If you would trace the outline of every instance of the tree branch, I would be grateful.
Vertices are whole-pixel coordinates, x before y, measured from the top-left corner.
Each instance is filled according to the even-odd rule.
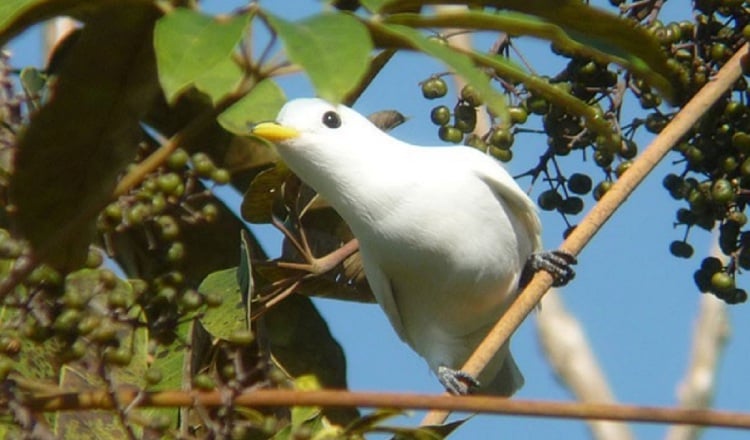
[[[726,304],[715,296],[710,294],[701,295],[699,310],[694,330],[691,354],[684,377],[678,387],[678,406],[682,408],[698,409],[710,407],[713,400],[716,376],[719,360],[730,333],[730,329]],[[692,425],[672,426],[667,432],[665,440],[694,440],[698,438],[701,431],[700,427]],[[718,249],[714,248],[713,255],[719,257],[721,253]]]
[[[553,417],[571,419],[595,419],[657,423],[677,423],[719,427],[750,429],[750,414],[737,412],[681,409],[627,405],[593,404],[551,401],[513,400],[501,397],[481,396],[454,396],[394,393],[354,392],[341,390],[298,391],[288,390],[256,390],[239,394],[231,399],[231,405],[241,407],[291,406],[352,407],[408,409],[424,409],[433,408],[452,411],[464,411],[512,415]],[[126,406],[139,399],[135,407],[168,407],[197,405],[205,408],[227,406],[227,394],[221,391],[202,392],[186,391],[141,392],[131,387],[122,387],[115,393],[119,404]],[[98,410],[111,410],[115,408],[110,389],[58,393],[22,398],[23,404],[34,412]]]
[[[615,403],[616,401],[605,377],[590,347],[584,330],[576,318],[566,310],[560,295],[553,289],[543,298],[541,310],[536,316],[538,336],[543,352],[561,383],[568,388],[578,401],[586,403]],[[587,420],[593,438],[600,440],[632,440],[633,435],[628,426],[624,424],[593,420]]]

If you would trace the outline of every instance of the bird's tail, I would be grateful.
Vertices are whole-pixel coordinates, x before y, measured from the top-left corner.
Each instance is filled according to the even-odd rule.
[[[509,397],[522,387],[524,383],[524,378],[521,372],[510,353],[506,356],[502,366],[495,377],[486,385],[480,387],[479,393]]]

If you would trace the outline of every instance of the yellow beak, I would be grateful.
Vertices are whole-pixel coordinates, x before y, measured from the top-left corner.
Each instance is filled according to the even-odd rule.
[[[252,130],[251,134],[272,142],[278,142],[287,140],[298,137],[301,134],[296,130],[292,128],[283,126],[274,122],[264,122],[256,125]]]

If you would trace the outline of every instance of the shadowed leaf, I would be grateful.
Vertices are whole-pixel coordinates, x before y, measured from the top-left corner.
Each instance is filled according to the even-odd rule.
[[[140,136],[139,121],[158,92],[151,41],[151,30],[158,13],[152,5],[129,3],[127,7],[119,7],[116,14],[107,9],[101,9],[98,16],[86,25],[62,66],[49,103],[33,116],[29,127],[20,137],[15,173],[11,181],[11,196],[18,209],[16,220],[18,226],[36,249],[46,260],[59,268],[77,267],[85,260],[88,245],[94,238],[96,214],[109,200],[118,175],[135,154]]]

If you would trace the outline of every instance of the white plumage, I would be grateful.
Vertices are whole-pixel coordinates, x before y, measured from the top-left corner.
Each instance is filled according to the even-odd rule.
[[[509,305],[517,292],[519,279],[527,261],[541,249],[540,223],[533,203],[500,164],[477,150],[467,147],[419,147],[397,140],[379,129],[354,110],[317,99],[299,99],[287,103],[278,115],[277,122],[257,125],[253,133],[277,143],[278,153],[293,171],[327,200],[348,224],[359,241],[361,255],[368,281],[375,296],[399,336],[427,361],[446,387],[453,392],[466,392],[453,387],[467,379],[457,371]],[[523,379],[506,345],[478,377],[481,392],[511,396],[523,383]]]

